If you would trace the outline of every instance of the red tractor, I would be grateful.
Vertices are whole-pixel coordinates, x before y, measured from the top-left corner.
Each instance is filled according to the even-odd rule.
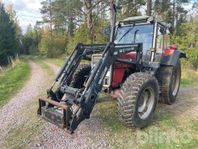
[[[155,109],[159,99],[168,104],[173,104],[175,101],[179,90],[181,75],[181,69],[180,58],[187,56],[181,51],[177,50],[176,46],[170,44],[169,30],[169,26],[153,17],[143,16],[141,17],[132,17],[119,22],[112,27],[111,32],[110,41],[106,44],[85,45],[79,43],[66,61],[60,72],[57,76],[54,83],[47,93],[48,98],[39,99],[39,105],[38,114],[47,120],[63,128],[67,128],[72,133],[83,120],[89,118],[99,93],[103,91],[107,93],[114,93],[117,97],[117,105],[120,120],[130,126],[141,128],[145,127],[152,121]],[[79,62],[84,61],[88,61],[88,64],[83,64]],[[114,16],[116,17],[116,12]]]

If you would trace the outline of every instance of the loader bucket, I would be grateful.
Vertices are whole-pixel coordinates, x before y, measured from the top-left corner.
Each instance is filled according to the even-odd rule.
[[[68,106],[60,103],[48,98],[39,98],[39,104],[38,115],[41,115],[43,119],[44,119],[49,122],[54,124],[61,128],[65,128],[69,129],[69,121],[71,117],[71,112]]]

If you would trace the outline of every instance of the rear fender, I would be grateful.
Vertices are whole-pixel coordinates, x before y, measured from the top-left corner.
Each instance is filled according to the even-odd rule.
[[[186,53],[182,52],[184,51],[176,50],[169,50],[171,51],[167,54],[163,54],[162,57],[160,64],[163,65],[172,66],[176,66],[177,62],[179,58],[187,58]]]

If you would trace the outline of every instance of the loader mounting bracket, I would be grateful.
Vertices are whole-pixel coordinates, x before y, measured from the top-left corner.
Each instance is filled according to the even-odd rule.
[[[64,129],[65,128],[69,129],[70,128],[69,123],[69,121],[71,118],[72,113],[69,107],[70,106],[65,105],[48,98],[47,99],[43,98],[39,98],[39,104],[38,115],[41,115],[45,120],[50,122],[58,126],[59,127]],[[72,129],[70,132],[71,133],[73,133]],[[49,106],[49,105],[53,105],[54,106]]]

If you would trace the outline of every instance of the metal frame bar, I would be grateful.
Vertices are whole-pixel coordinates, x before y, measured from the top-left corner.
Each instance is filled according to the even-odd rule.
[[[62,110],[67,110],[68,108],[68,106],[66,105],[64,105],[49,98],[39,98],[39,107],[43,107],[44,106],[43,101],[45,103],[49,103],[53,105],[58,107],[59,108],[64,109]]]

